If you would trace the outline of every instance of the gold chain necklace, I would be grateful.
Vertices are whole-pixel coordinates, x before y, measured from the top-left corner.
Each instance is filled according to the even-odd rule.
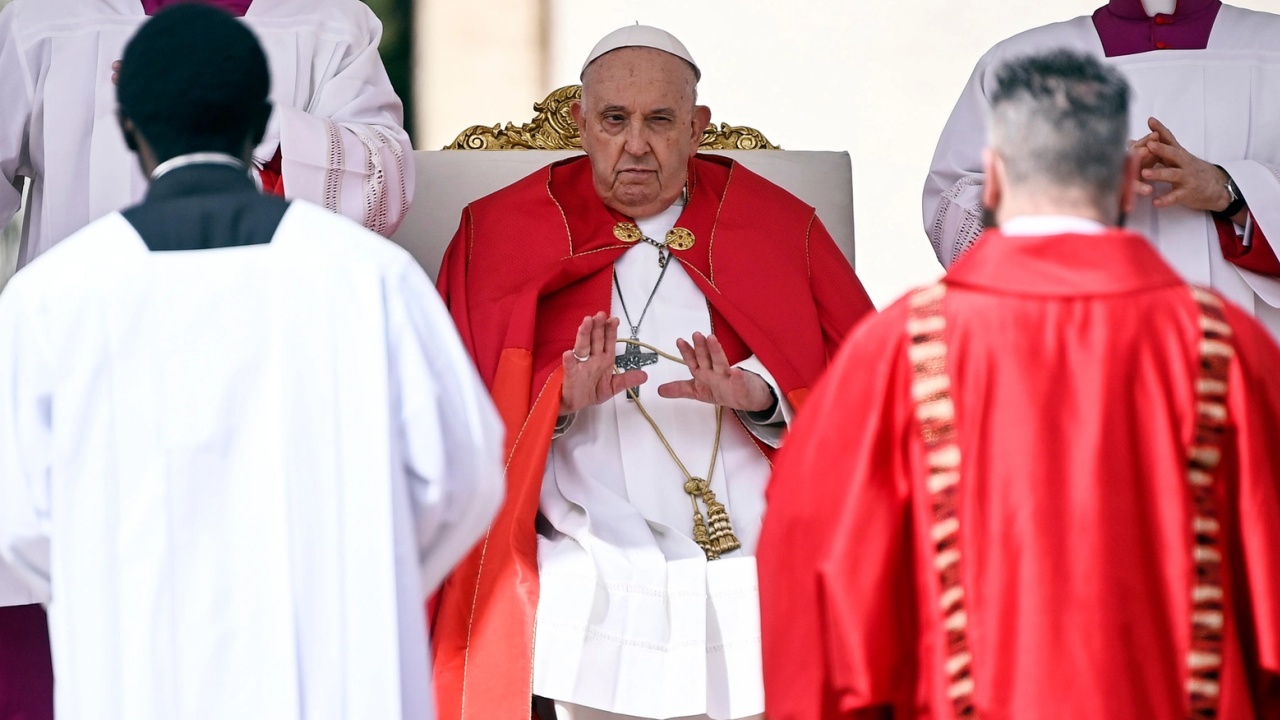
[[[733,530],[731,520],[725,506],[718,501],[710,486],[718,456],[723,420],[723,407],[716,406],[716,430],[709,468],[704,478],[694,477],[680,459],[656,422],[646,410],[637,393],[629,395],[639,411],[652,428],[671,457],[685,477],[684,490],[690,497],[693,508],[693,538],[709,560],[719,559],[722,554],[739,549],[741,545]],[[650,350],[660,356],[683,365],[688,365],[682,359],[666,353],[651,345],[632,339],[621,339],[620,342]],[[706,508],[705,518],[699,504],[699,499]]]

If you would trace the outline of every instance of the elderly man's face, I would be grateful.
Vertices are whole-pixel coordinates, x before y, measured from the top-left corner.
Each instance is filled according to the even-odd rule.
[[[606,205],[630,217],[648,217],[667,209],[679,196],[687,178],[687,164],[711,118],[708,108],[694,105],[694,74],[689,65],[679,58],[654,48],[620,48],[601,57],[590,65],[583,79],[583,103],[573,105],[571,112],[581,132],[583,146],[592,164],[595,189]]]

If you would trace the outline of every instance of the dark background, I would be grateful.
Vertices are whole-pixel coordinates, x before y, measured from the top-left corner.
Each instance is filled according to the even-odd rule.
[[[412,138],[414,131],[414,103],[412,78],[413,48],[413,0],[363,0],[383,23],[383,34],[379,50],[393,87],[405,104],[405,119],[404,126]]]

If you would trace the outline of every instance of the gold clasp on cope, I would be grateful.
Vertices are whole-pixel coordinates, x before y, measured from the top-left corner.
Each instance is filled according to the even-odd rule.
[[[675,227],[667,233],[664,244],[671,250],[684,251],[693,247],[695,243],[695,237],[692,232],[684,228]]]
[[[625,243],[635,243],[643,238],[643,234],[635,223],[621,222],[615,225],[613,229],[613,233],[617,239]]]

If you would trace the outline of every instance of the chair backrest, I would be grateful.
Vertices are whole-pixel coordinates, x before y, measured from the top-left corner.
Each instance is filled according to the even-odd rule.
[[[502,188],[555,161],[582,153],[575,128],[568,119],[568,105],[578,97],[578,85],[559,89],[535,107],[535,120],[520,126],[475,126],[463,132],[447,150],[414,152],[417,180],[414,203],[392,240],[409,250],[434,280],[445,250],[457,229],[464,205]],[[754,129],[724,125],[708,128],[699,150],[729,156],[815,207],[818,215],[852,265],[854,257],[854,226],[851,164],[848,152],[779,151]],[[467,149],[484,152],[462,152]]]

